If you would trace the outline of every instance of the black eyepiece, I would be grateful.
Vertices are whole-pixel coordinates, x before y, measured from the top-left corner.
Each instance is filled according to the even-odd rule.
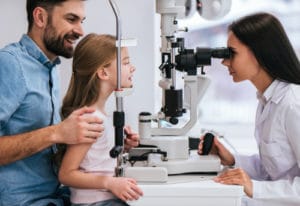
[[[222,47],[220,48],[216,48],[211,50],[211,56],[215,58],[220,58],[229,59],[231,56],[231,49],[226,47]]]

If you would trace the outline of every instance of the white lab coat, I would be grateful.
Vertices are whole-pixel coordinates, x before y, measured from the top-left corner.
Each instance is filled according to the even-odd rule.
[[[244,169],[253,180],[253,198],[244,197],[243,201],[243,205],[268,206],[293,206],[300,205],[300,86],[279,81],[275,79],[272,84],[267,89],[262,96],[258,94],[259,102],[256,115],[255,136],[259,150],[259,155],[247,156],[235,154],[236,166]]]

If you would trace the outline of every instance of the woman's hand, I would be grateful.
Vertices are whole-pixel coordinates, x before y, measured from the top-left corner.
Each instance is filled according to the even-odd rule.
[[[252,181],[248,175],[244,170],[240,168],[235,168],[237,169],[229,169],[221,173],[221,174],[214,178],[214,181],[217,182],[224,184],[231,185],[240,185],[244,187],[244,191],[247,195],[248,196],[252,198],[253,196],[253,185]]]
[[[222,165],[231,166],[235,164],[235,160],[233,156],[225,146],[221,143],[220,142],[215,136],[212,148],[210,154],[214,154],[219,156],[221,160],[221,163]],[[198,146],[198,154],[202,154],[203,143],[204,141],[204,135],[200,137],[200,142]]]
[[[131,178],[119,177],[112,177],[108,182],[107,189],[109,190],[116,196],[120,199],[126,202],[127,201],[131,201],[139,199],[139,197],[143,195],[143,194],[142,190],[138,187],[135,180]]]

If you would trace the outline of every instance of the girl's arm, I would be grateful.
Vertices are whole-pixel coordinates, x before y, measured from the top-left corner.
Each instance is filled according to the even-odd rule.
[[[100,176],[93,173],[86,173],[80,170],[79,171],[79,166],[84,157],[91,146],[91,144],[81,144],[77,145],[69,145],[64,157],[62,163],[59,173],[59,179],[62,184],[73,187],[77,188],[88,189],[106,189],[110,191],[119,198],[125,201],[129,201],[138,199],[143,193],[140,188],[136,185],[136,181],[130,178],[115,177],[107,176]]]
[[[79,166],[81,162],[90,148],[92,144],[78,144],[76,145],[69,145],[63,159],[60,170],[59,171],[59,179],[62,184],[67,185],[72,187],[90,189],[96,189],[105,188],[105,185],[107,181],[107,177],[99,176],[97,176],[92,173],[87,173],[80,170],[79,171]]]
[[[85,144],[69,145],[63,159],[61,167],[59,173],[59,179],[62,184],[77,188],[92,189],[102,189],[107,188],[107,182],[110,177],[96,175],[92,173],[87,173],[80,170],[79,167],[80,164],[90,148],[92,144]]]

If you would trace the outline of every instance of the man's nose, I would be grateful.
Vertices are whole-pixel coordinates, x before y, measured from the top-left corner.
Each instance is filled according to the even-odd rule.
[[[80,24],[76,26],[73,30],[73,32],[80,36],[83,36],[84,34],[83,28],[81,22]]]

